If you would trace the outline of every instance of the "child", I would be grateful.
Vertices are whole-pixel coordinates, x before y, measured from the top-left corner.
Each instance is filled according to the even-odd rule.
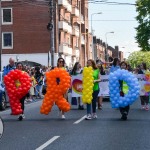
[[[34,100],[33,96],[35,95],[34,89],[35,91],[35,86],[37,83],[34,77],[34,72],[31,72],[31,76],[30,74],[31,78],[31,85],[30,92],[29,90],[31,100]]]

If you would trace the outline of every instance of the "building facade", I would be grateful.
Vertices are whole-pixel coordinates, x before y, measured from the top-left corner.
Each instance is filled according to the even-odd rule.
[[[89,51],[88,16],[88,3],[86,3],[86,0],[58,0],[54,0],[54,4],[53,9],[48,1],[44,1],[34,0],[30,1],[6,0],[1,0],[1,29],[2,45],[1,43],[2,51],[2,66],[6,66],[10,57],[14,58],[17,61],[24,61],[28,63],[33,62],[38,64],[47,66],[51,65],[51,31],[47,29],[47,26],[50,21],[51,17],[50,12],[52,8],[54,12],[54,51],[54,66],[56,66],[58,57],[62,57],[65,59],[67,67],[72,67],[75,62],[79,60],[83,67],[84,66],[89,56]]]

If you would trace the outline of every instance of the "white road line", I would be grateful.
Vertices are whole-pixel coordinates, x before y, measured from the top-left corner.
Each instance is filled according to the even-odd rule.
[[[81,122],[81,121],[85,119],[86,115],[84,116],[80,119],[73,123],[73,124],[77,124]]]
[[[55,136],[49,140],[45,143],[36,149],[34,150],[42,150],[52,143],[54,141],[60,137],[61,136]]]

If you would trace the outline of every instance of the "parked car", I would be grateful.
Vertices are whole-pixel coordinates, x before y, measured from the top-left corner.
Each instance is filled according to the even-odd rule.
[[[2,72],[0,72],[0,110],[5,110],[7,105],[6,98],[5,88],[3,83]]]

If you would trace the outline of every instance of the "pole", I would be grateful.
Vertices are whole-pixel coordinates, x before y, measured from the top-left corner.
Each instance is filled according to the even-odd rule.
[[[50,34],[51,40],[50,38],[51,52],[51,66],[54,67],[54,54],[55,50],[54,45],[54,39],[55,41],[54,36],[54,9],[55,11],[54,6],[54,0],[50,0],[50,18],[51,30]]]
[[[93,14],[91,14],[91,29],[92,41],[92,58],[94,61],[94,51],[93,38],[93,31],[92,22],[92,18]]]
[[[107,63],[108,61],[108,53],[107,40],[107,33],[105,34],[106,40],[106,54],[105,59]]]
[[[1,30],[2,26],[2,21],[1,8],[1,0],[0,3],[0,71],[2,71],[2,28]]]

